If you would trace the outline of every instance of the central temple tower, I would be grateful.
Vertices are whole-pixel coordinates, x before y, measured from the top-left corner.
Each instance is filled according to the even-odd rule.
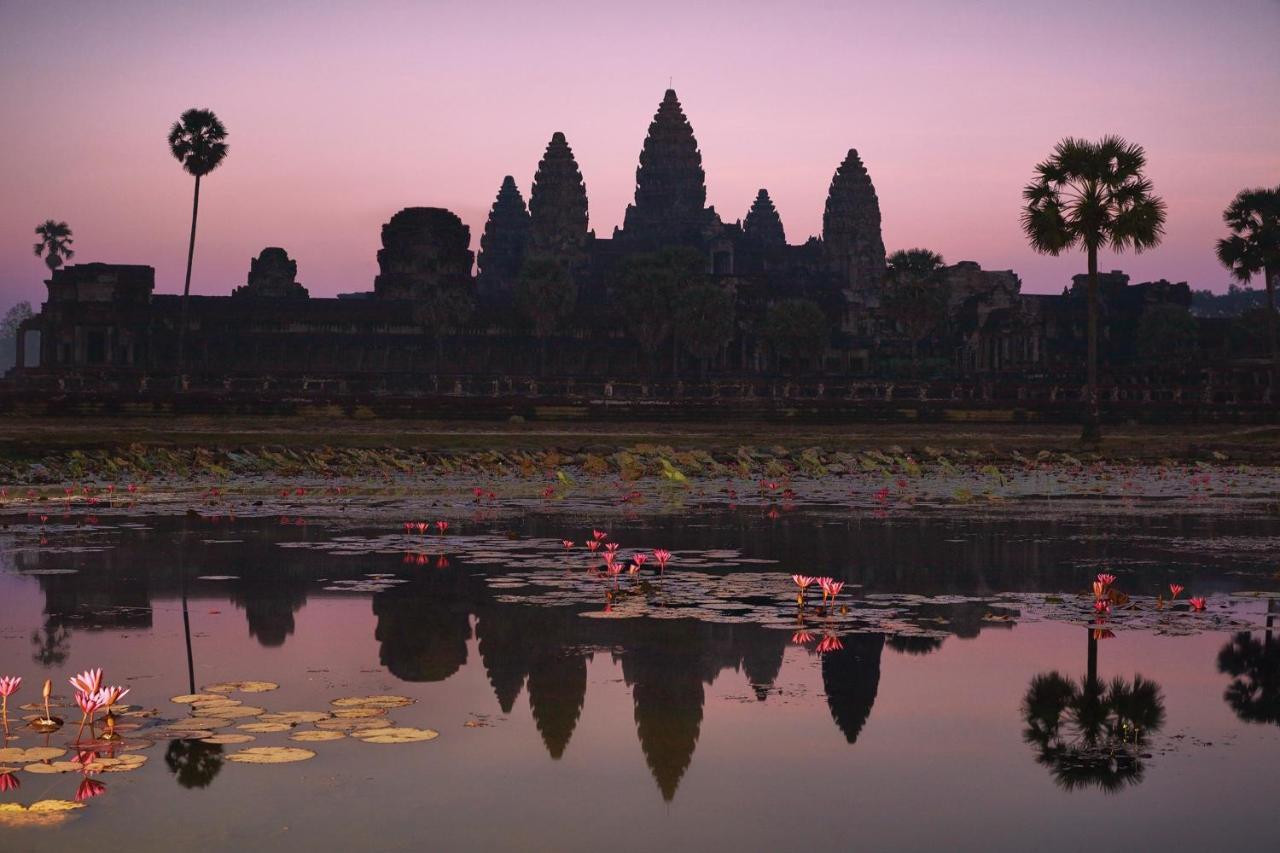
[[[700,152],[690,124],[673,89],[668,89],[650,125],[640,155],[636,176],[635,202],[627,207],[620,236],[644,248],[686,243],[697,239],[703,226],[706,197],[705,176]]]

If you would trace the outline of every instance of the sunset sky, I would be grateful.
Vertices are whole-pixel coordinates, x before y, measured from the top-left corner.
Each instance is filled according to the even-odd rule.
[[[143,263],[156,267],[158,291],[181,291],[192,183],[166,149],[167,126],[188,106],[213,108],[229,128],[230,156],[204,185],[192,292],[223,295],[245,280],[250,258],[269,244],[286,247],[313,296],[372,289],[381,224],[403,206],[447,206],[470,225],[474,250],[503,175],[513,174],[525,196],[550,134],[565,131],[585,176],[593,230],[608,237],[632,197],[639,146],[670,78],[703,150],[709,202],[730,223],[744,215],[758,187],[769,188],[793,244],[819,232],[828,182],[849,147],[857,147],[878,189],[888,250],[920,245],[994,269],[1014,269],[1030,292],[1058,291],[1084,265],[1080,257],[1043,258],[1028,250],[1019,228],[1020,189],[1061,136],[1118,133],[1147,147],[1150,177],[1169,206],[1166,244],[1143,257],[1102,257],[1102,269],[1121,267],[1140,280],[1163,277],[1221,291],[1229,280],[1212,255],[1222,209],[1241,187],[1280,182],[1280,3],[1276,0],[1061,2],[649,2],[426,2],[184,4],[130,0],[98,4],[0,0],[0,310],[17,299],[43,300],[45,268],[32,254],[33,226],[47,218],[66,219],[76,233],[76,262]]]

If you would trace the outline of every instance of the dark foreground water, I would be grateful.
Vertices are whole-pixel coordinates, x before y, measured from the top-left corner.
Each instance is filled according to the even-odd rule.
[[[44,677],[65,697],[67,676],[96,665],[132,691],[125,701],[155,715],[121,717],[146,763],[135,771],[92,775],[105,789],[51,826],[0,811],[0,849],[454,849],[589,850],[710,849],[1276,849],[1280,774],[1280,634],[1267,631],[1280,519],[1190,513],[945,515],[887,518],[716,509],[665,517],[612,519],[609,534],[629,546],[675,551],[665,577],[589,575],[595,560],[580,547],[593,525],[568,513],[457,521],[446,537],[405,535],[397,523],[355,527],[285,519],[111,518],[38,521],[13,515],[0,535],[0,674],[25,678],[9,707],[37,700]],[[276,691],[225,694],[252,710],[333,712],[338,698],[391,694],[415,701],[386,713],[396,726],[437,730],[438,739],[400,744],[289,740],[312,725],[252,734],[253,715],[224,719],[209,730],[256,739],[216,745],[163,728],[189,714],[169,697],[240,679],[278,683]],[[75,798],[83,773],[49,774],[0,760],[15,769],[0,805]],[[796,611],[788,575],[797,570],[845,578],[842,609]],[[1081,593],[1102,569],[1147,609],[1095,622]],[[262,766],[229,761],[239,749],[294,745],[317,754],[299,763]],[[1210,600],[1203,616],[1152,604],[1170,581]],[[10,749],[47,743],[16,722]],[[76,733],[72,724],[47,740],[64,747]]]

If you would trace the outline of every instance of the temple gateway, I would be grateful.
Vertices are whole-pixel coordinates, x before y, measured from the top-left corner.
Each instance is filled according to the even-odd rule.
[[[674,90],[666,90],[640,148],[634,199],[610,236],[597,235],[590,227],[588,194],[569,139],[556,131],[538,163],[526,198],[513,175],[501,179],[475,255],[468,226],[446,208],[414,207],[398,211],[383,225],[372,290],[316,299],[297,281],[298,263],[283,247],[269,247],[249,262],[246,280],[223,296],[191,296],[183,383],[189,386],[267,388],[296,381],[342,389],[501,393],[523,382],[731,382],[779,376],[824,387],[861,379],[891,382],[907,363],[924,363],[933,379],[962,382],[1010,376],[1041,385],[1039,393],[1078,397],[1084,352],[1085,302],[1080,281],[1056,295],[1028,295],[1013,271],[987,271],[965,260],[942,270],[937,280],[945,293],[945,314],[916,338],[884,302],[887,272],[879,200],[867,165],[853,148],[834,166],[819,235],[789,243],[784,219],[764,187],[738,219],[728,221],[706,203],[706,177],[697,140]],[[155,293],[153,267],[85,262],[54,271],[41,312],[21,327],[15,380],[33,385],[56,382],[59,388],[143,388],[175,373],[181,296]],[[1119,271],[1103,277],[1103,352],[1113,372],[1133,361],[1133,329],[1141,313],[1153,304],[1189,305],[1188,285],[1159,282],[1132,285]]]

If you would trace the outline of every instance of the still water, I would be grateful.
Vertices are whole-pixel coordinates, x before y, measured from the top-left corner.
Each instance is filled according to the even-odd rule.
[[[667,548],[676,554],[663,576],[593,575],[581,545],[594,525],[570,512],[458,520],[447,535],[415,540],[388,523],[110,515],[43,526],[14,514],[0,531],[0,674],[25,677],[13,703],[37,701],[44,678],[68,696],[67,676],[96,665],[132,691],[125,701],[156,714],[129,719],[148,762],[136,771],[94,776],[106,788],[55,826],[0,825],[0,849],[295,849],[1028,849],[1275,849],[1280,779],[1280,641],[1274,591],[1280,518],[1202,513],[928,515],[887,519],[800,510],[779,517],[720,507],[666,516],[613,518],[608,537],[638,548]],[[169,697],[240,679],[275,682],[278,690],[231,696],[266,711],[333,711],[335,698],[391,694],[415,701],[387,713],[396,726],[438,730],[433,741],[379,745],[352,737],[296,744],[287,732],[255,734],[253,743],[217,745],[161,731],[189,711]],[[1079,595],[1103,569],[1118,575],[1116,586],[1147,602],[1173,581],[1210,600],[1204,617],[1174,609],[1130,624],[1119,611],[1096,625]],[[0,804],[74,798],[83,775],[20,772]],[[788,576],[796,570],[848,580],[841,607],[797,613]],[[238,749],[275,745],[311,748],[311,760],[263,767],[228,760]],[[666,597],[682,607],[625,619],[633,602]],[[9,748],[46,743],[17,723]],[[63,708],[73,723],[48,740],[55,746],[71,741],[80,712]],[[243,717],[220,724],[219,734],[242,732]]]

